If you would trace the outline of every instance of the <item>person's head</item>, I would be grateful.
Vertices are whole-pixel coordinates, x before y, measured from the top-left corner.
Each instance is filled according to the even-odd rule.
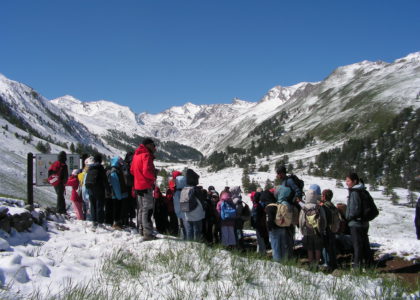
[[[261,193],[263,191],[262,187],[258,187],[256,190],[256,192]]]
[[[149,138],[147,138],[143,140],[142,145],[143,145],[152,153],[156,152],[156,146],[153,140]]]
[[[360,180],[358,175],[356,174],[358,173],[351,172],[346,176],[346,180],[345,181],[348,188],[351,188],[356,185],[360,183]]]
[[[94,161],[94,163],[98,163],[101,164],[102,162],[102,155],[98,153],[99,154],[95,154],[93,159]]]
[[[94,158],[95,157],[92,156],[88,157],[85,161],[85,166],[87,166],[87,167],[93,164],[94,164]]]
[[[215,187],[213,186],[209,186],[208,189],[209,192],[215,191]]]
[[[281,166],[276,169],[277,177],[278,179],[283,180],[287,175],[287,171],[285,166]]]
[[[313,190],[317,195],[321,195],[321,191],[320,186],[316,184],[312,184],[311,186],[310,184],[309,190]]]
[[[212,193],[211,195],[211,199],[212,201],[217,203],[219,201],[219,197],[217,193]]]
[[[333,197],[333,193],[332,190],[328,189],[324,189],[322,192],[321,199],[322,202],[331,201]]]
[[[61,163],[65,163],[67,161],[67,157],[66,152],[62,151],[58,154],[58,161],[63,162]]]

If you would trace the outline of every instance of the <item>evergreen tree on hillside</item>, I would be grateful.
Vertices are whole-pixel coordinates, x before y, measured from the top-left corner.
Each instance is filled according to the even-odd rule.
[[[409,205],[413,208],[415,207],[416,203],[416,195],[410,190],[408,190],[407,201]]]
[[[391,190],[391,197],[390,199],[393,205],[397,205],[399,203],[399,199],[400,199],[398,195],[395,191]]]
[[[249,192],[253,190],[250,190],[250,186],[251,182],[249,175],[249,171],[247,167],[246,166],[243,170],[242,181],[242,186],[245,192]]]

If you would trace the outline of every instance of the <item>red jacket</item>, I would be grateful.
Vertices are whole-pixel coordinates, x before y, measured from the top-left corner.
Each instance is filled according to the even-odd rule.
[[[72,187],[71,201],[78,202],[82,202],[82,199],[80,198],[78,193],[77,190],[79,186],[79,182],[77,176],[71,175],[68,180],[66,185]]]
[[[154,158],[153,154],[143,145],[140,145],[135,152],[132,162],[130,171],[134,178],[134,190],[144,190],[153,188],[156,180],[155,169],[153,162]]]

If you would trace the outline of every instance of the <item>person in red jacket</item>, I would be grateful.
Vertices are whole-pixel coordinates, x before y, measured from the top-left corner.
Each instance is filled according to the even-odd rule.
[[[153,162],[155,157],[156,147],[152,139],[146,138],[136,150],[132,162],[130,170],[132,175],[134,176],[134,188],[136,192],[138,208],[137,213],[137,225],[140,234],[144,236],[144,240],[151,240],[155,238],[153,234],[153,223],[151,218],[153,214],[154,203],[153,194],[156,178],[156,170]]]
[[[72,187],[72,191],[70,201],[71,199],[72,203],[76,216],[78,220],[84,220],[84,217],[82,208],[82,204],[83,200],[81,198],[78,193],[79,183],[78,177],[77,176],[80,172],[81,170],[74,169],[72,173],[67,182],[66,185]]]
[[[65,192],[65,185],[68,179],[68,168],[66,163],[67,159],[66,152],[62,151],[58,154],[58,160],[53,163],[50,167],[48,171],[48,176],[55,174],[59,175],[59,184],[54,187],[55,191],[57,195],[57,212],[61,214],[66,214],[66,207],[64,194]]]

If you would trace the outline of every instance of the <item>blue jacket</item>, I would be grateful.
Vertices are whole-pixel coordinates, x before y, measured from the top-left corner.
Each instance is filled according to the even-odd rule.
[[[355,190],[359,190],[366,189],[364,185],[365,184],[360,184],[353,186],[353,188],[349,190],[349,194],[347,203],[346,218],[349,227],[368,227],[369,223],[365,221],[361,221],[362,209],[361,199],[359,193]]]
[[[177,176],[175,180],[176,190],[173,198],[174,210],[176,214],[179,219],[184,219],[185,217],[184,213],[182,211],[181,213],[180,204],[180,197],[181,191],[186,185],[186,180],[185,176]]]
[[[128,197],[128,192],[122,192],[121,184],[119,176],[117,171],[120,170],[120,165],[119,161],[120,159],[119,157],[115,157],[111,159],[111,165],[112,169],[109,175],[109,180],[112,190],[112,199],[116,199],[121,200]]]
[[[297,186],[292,178],[288,177],[282,184],[283,184],[291,189],[293,196],[293,197],[292,201],[297,198],[298,198],[302,199],[303,195],[303,191]]]

